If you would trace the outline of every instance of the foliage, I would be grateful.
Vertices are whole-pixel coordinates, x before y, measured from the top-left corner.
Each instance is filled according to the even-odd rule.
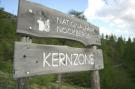
[[[135,54],[134,56],[135,50],[135,39],[133,40],[130,39],[130,38],[126,41],[124,38],[120,37],[118,38],[112,35],[113,36],[105,36],[107,37],[102,36],[102,44],[101,48],[103,49],[104,57],[104,64],[105,68],[100,72],[101,78],[101,85],[102,89],[134,89],[135,85]],[[11,79],[12,69],[13,52],[14,46],[14,41],[17,39],[21,39],[15,34],[16,26],[16,20],[15,16],[3,11],[0,11],[0,84],[7,84],[5,83],[6,81],[4,80],[8,80],[9,86],[12,85],[14,85],[15,82]],[[70,83],[68,84],[80,86],[90,87],[90,73],[88,72],[80,72],[78,73],[64,74],[63,77],[63,82]],[[56,39],[51,39],[45,38],[47,39],[33,39],[33,42],[36,43],[44,44],[63,45],[67,45],[73,47],[85,47],[81,43],[73,41],[61,39],[60,40]],[[45,76],[37,77],[38,78],[33,77],[31,80],[31,83],[34,84],[43,85],[51,83],[52,81],[56,81],[56,77],[54,75],[50,75],[46,77]]]
[[[4,8],[2,7],[0,7],[0,11],[4,11]]]
[[[105,69],[101,71],[101,84],[103,88],[104,89],[133,89],[135,86],[135,82],[133,81],[134,77],[129,76],[134,73],[135,73],[135,70],[130,71],[129,69],[133,69],[133,65],[135,65],[135,55],[134,56],[135,47],[134,40],[132,43],[130,40],[126,41],[121,37],[120,36],[117,40],[114,36],[109,37],[104,39],[102,39],[102,46],[104,53],[104,57]],[[131,58],[132,62],[133,63],[134,63],[131,67],[130,65],[131,65],[129,61]],[[126,51],[129,49],[131,51]],[[129,68],[125,68],[125,66],[127,67]],[[127,44],[128,43],[130,44]]]
[[[82,20],[87,21],[86,17],[83,15],[83,12],[80,12],[75,10],[71,10],[69,13],[69,14],[78,18]]]
[[[56,81],[55,80],[55,76],[49,75],[45,75],[47,76],[41,76],[35,77],[31,79],[31,83],[40,85],[41,86],[45,86],[46,84],[46,86],[50,84],[50,82]]]

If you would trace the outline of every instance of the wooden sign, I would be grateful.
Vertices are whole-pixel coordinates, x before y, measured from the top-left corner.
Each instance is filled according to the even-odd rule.
[[[85,21],[78,19],[73,16],[68,15],[64,14],[63,13],[38,4],[31,2],[23,0],[20,1],[19,9],[17,27],[17,33],[20,33],[25,35],[29,35],[37,37],[41,37],[56,38],[62,38],[74,40],[79,41],[86,45],[101,45],[99,33],[99,29],[95,26],[90,24]]]
[[[62,46],[46,45],[36,44],[30,43],[32,44],[27,43],[17,42],[15,44],[14,61],[14,78],[26,77],[31,76],[47,74],[58,73],[65,73],[83,71],[92,70],[96,70],[103,69],[103,61],[102,50],[96,50],[84,48],[74,48],[66,46]]]

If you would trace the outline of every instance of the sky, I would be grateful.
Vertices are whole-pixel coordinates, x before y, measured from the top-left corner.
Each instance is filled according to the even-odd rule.
[[[84,15],[85,15],[88,21],[89,22],[94,25],[98,26],[100,31],[100,34],[111,35],[113,34],[117,36],[121,36],[126,38],[127,40],[130,36],[130,38],[135,38],[135,4],[135,0],[28,0],[34,2],[39,3],[46,6],[60,11],[64,13],[68,13],[71,10],[84,11]],[[4,7],[5,11],[7,11],[14,14],[17,14],[18,2],[18,0],[0,0],[0,7]]]

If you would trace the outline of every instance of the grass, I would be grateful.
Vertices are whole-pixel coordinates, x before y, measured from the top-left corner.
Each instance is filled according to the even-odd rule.
[[[16,85],[16,83],[12,76],[12,62],[10,61],[5,61],[7,62],[0,61],[0,89],[15,89]],[[59,89],[59,84],[55,82],[52,82],[52,81],[54,77],[53,75],[47,75],[49,76],[44,76],[34,77],[30,78],[29,84],[31,84],[28,86],[32,87],[29,89]],[[61,87],[60,89],[87,89],[89,88],[85,88],[71,85],[63,83],[62,82]]]

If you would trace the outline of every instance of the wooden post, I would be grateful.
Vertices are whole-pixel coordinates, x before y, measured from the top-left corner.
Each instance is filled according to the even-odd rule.
[[[100,89],[100,80],[99,71],[97,70],[95,70],[91,72],[91,89]],[[98,48],[95,46],[91,47],[95,50]]]
[[[61,89],[62,83],[61,85],[62,81],[62,74],[60,73],[59,75],[58,73],[57,80],[59,88],[60,89]],[[63,46],[64,44],[65,46],[66,40],[64,39],[60,39]]]
[[[15,81],[17,82],[16,89],[29,89],[29,85],[28,80],[30,79],[26,78],[19,78]],[[30,43],[32,43],[32,40],[28,37],[22,37],[21,42]],[[21,49],[20,48],[20,50],[21,50]]]
[[[58,85],[58,89],[61,89],[61,85],[62,79],[62,74],[58,74],[58,81],[57,79]]]
[[[17,82],[16,89],[28,89],[28,78],[20,78],[16,80]]]
[[[61,80],[62,74],[58,74],[58,81],[60,84]]]
[[[97,70],[93,71],[91,73],[91,89],[100,89],[100,80],[99,71]]]

